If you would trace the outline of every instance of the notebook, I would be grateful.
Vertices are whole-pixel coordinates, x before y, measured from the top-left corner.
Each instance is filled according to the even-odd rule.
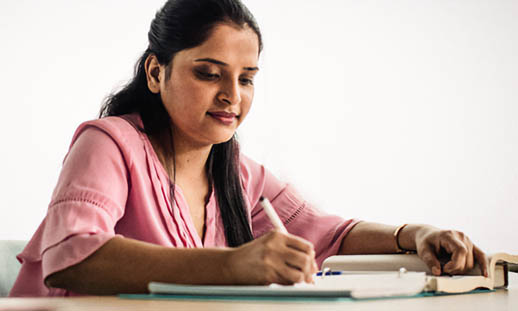
[[[365,274],[347,274],[315,277],[315,284],[301,283],[287,286],[275,284],[263,286],[186,285],[167,283],[151,282],[148,287],[150,293],[155,294],[206,296],[237,296],[260,297],[332,297],[337,298],[341,297],[362,298],[405,296],[412,296],[421,293],[426,284],[426,274],[421,272],[383,272],[385,273]]]

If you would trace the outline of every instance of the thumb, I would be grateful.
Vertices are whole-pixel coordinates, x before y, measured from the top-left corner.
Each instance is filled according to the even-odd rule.
[[[436,256],[435,253],[431,247],[432,246],[425,246],[419,254],[420,258],[424,261],[431,270],[433,275],[437,276],[441,275],[441,266],[440,262]]]

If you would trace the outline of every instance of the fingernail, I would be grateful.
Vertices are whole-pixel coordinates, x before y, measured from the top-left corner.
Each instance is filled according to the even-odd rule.
[[[441,272],[440,268],[436,267],[432,267],[432,273],[435,275],[440,275],[441,273]]]

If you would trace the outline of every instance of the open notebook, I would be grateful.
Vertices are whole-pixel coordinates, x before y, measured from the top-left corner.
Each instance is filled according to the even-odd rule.
[[[267,286],[231,286],[187,285],[153,282],[148,285],[149,291],[153,294],[161,294],[191,296],[217,296],[290,297],[336,297],[368,298],[402,296],[413,296],[423,292],[452,293],[464,293],[480,288],[491,289],[508,286],[508,272],[507,263],[518,263],[518,257],[503,253],[497,253],[490,256],[490,274],[488,278],[481,276],[479,270],[475,269],[465,276],[443,276],[439,277],[431,276],[428,267],[421,261],[417,255],[372,255],[332,256],[324,261],[323,268],[343,271],[341,275],[335,275],[320,277],[315,277],[315,284],[308,284],[304,283],[287,286],[274,284]]]
[[[267,286],[232,286],[186,285],[152,282],[148,286],[151,293],[158,294],[190,295],[203,296],[251,296],[274,297],[348,297],[359,298],[415,295],[421,293],[426,283],[426,277],[425,273],[410,272],[401,274],[396,273],[356,274],[319,277],[315,277],[315,284],[301,283],[289,286],[274,284]]]

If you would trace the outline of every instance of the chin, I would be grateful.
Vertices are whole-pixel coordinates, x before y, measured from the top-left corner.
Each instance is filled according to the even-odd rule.
[[[234,137],[234,132],[231,132],[233,133],[222,135],[218,135],[218,137],[214,137],[213,144],[220,144],[225,143],[232,139],[233,135]]]
[[[227,142],[231,140],[232,136],[231,137],[227,137],[229,138],[222,140],[220,140],[217,142],[213,144],[222,144]]]

